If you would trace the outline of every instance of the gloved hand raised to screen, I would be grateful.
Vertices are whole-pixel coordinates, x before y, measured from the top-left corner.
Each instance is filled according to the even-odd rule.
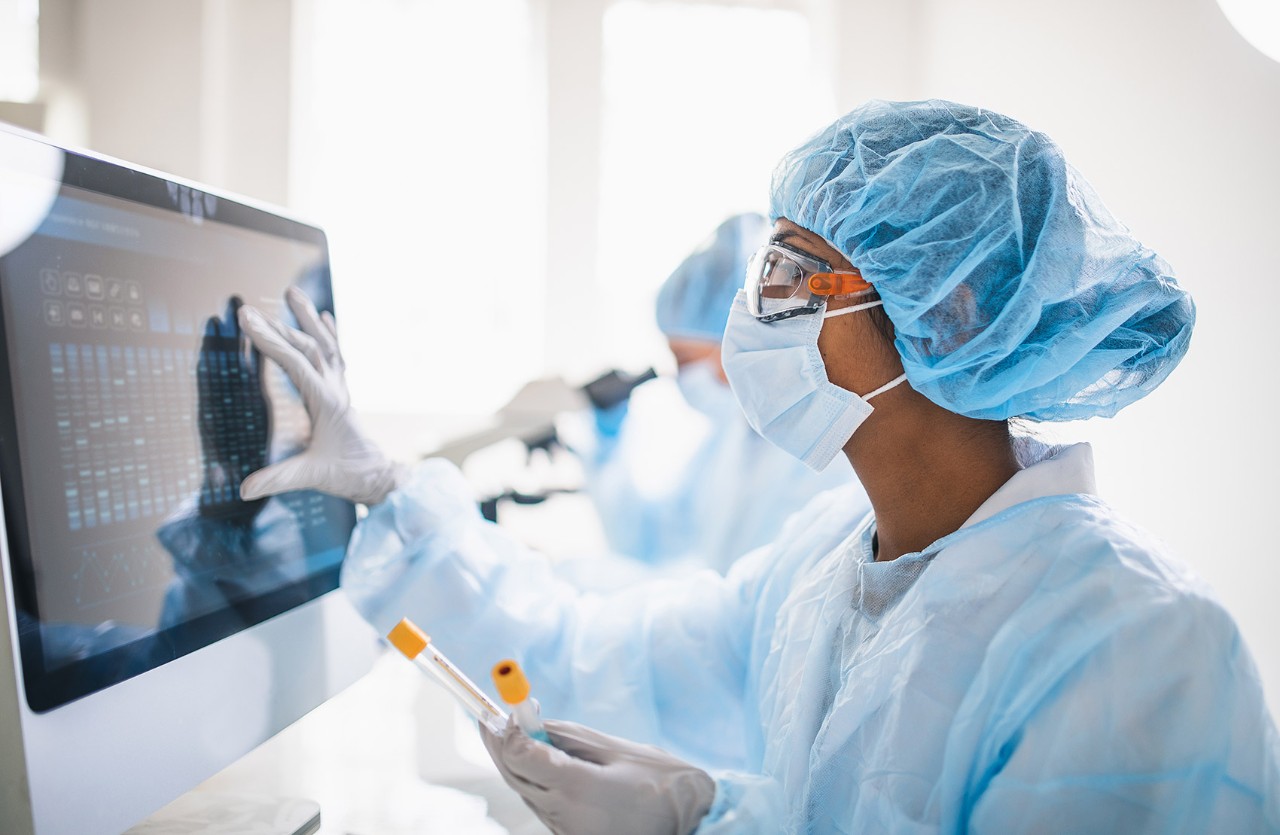
[[[481,728],[484,743],[503,777],[533,811],[556,835],[581,835],[606,832],[616,835],[685,835],[695,830],[712,805],[716,785],[707,773],[655,747],[627,741],[569,722],[546,720],[543,724],[554,746],[532,740],[511,720],[501,737]]]
[[[239,325],[261,353],[278,363],[298,389],[312,424],[311,444],[305,451],[248,475],[239,487],[243,499],[248,500],[294,490],[316,490],[364,504],[378,504],[407,477],[406,468],[388,459],[375,444],[365,438],[356,421],[345,380],[345,365],[338,346],[335,321],[329,313],[319,314],[309,298],[297,288],[289,288],[285,299],[303,330],[295,330],[273,316],[246,305],[239,309]]]

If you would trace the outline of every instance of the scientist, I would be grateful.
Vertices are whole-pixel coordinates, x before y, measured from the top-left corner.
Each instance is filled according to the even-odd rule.
[[[506,780],[554,831],[566,833],[877,832],[1280,832],[1280,747],[1254,664],[1232,619],[1200,580],[1096,495],[1089,446],[1049,447],[1009,431],[1008,419],[1065,420],[1112,415],[1160,385],[1187,350],[1195,309],[1165,263],[1117,222],[1049,138],[997,113],[943,101],[865,104],[815,135],[781,160],[772,182],[773,237],[752,266],[726,328],[723,362],[735,395],[760,433],[813,466],[846,455],[871,499],[872,514],[850,511],[853,487],[827,491],[790,519],[775,542],[739,561],[724,578],[710,572],[606,595],[576,593],[497,527],[483,523],[457,470],[431,461],[410,473],[389,462],[360,435],[349,411],[333,321],[318,321],[302,295],[289,297],[305,333],[246,308],[245,331],[297,381],[316,423],[313,445],[300,456],[245,479],[244,495],[312,486],[374,505],[352,539],[341,581],[357,606],[384,633],[404,615],[429,628],[474,677],[503,656],[520,660],[547,715],[587,723],[546,722],[555,747],[532,741],[514,727],[485,741]]]
[[[759,436],[748,423],[727,383],[720,360],[722,337],[735,293],[741,287],[748,260],[767,239],[769,226],[763,215],[748,213],[728,218],[665,280],[656,299],[656,321],[676,361],[679,397],[663,377],[645,384],[628,401],[606,410],[593,410],[593,420],[561,422],[562,436],[583,462],[585,485],[612,551],[655,566],[672,569],[709,566],[723,574],[737,558],[774,539],[787,518],[821,491],[853,481],[852,469],[842,456],[818,473]],[[594,561],[587,559],[571,562],[588,569]],[[772,488],[786,483],[785,493]]]

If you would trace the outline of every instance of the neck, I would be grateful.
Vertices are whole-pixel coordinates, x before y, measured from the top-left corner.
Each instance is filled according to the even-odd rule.
[[[921,395],[907,388],[892,390],[876,400],[876,409],[845,446],[845,451],[869,497],[876,519],[878,561],[892,560],[904,554],[917,552],[958,529],[978,507],[1019,470],[1007,427],[959,416],[937,407]]]

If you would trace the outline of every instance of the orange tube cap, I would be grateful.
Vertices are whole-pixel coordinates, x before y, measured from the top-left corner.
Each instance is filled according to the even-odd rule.
[[[525,701],[530,695],[530,686],[522,670],[516,661],[508,659],[499,662],[493,667],[492,674],[495,685],[502,700],[508,704],[515,705]]]
[[[417,657],[427,646],[430,642],[430,637],[407,618],[403,618],[387,635],[387,639],[392,645],[409,659]]]

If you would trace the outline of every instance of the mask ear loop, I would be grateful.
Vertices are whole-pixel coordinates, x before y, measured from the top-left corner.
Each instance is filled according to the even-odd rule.
[[[862,396],[862,399],[867,401],[897,386],[908,379],[905,372],[889,382],[869,393]]]
[[[882,299],[869,302],[833,311],[826,311],[823,315],[824,319],[868,309],[883,305]],[[867,401],[894,388],[908,379],[905,372],[867,395],[862,395],[862,399]]]
[[[883,305],[883,300],[876,300],[832,311],[828,310],[823,313],[823,318],[825,319],[865,310]]]

